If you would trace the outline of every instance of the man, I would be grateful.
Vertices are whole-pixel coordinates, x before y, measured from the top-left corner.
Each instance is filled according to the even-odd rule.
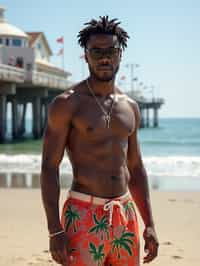
[[[144,235],[146,256],[143,263],[151,262],[157,255],[158,245],[151,209],[148,186],[146,173],[142,161],[137,136],[140,118],[137,104],[118,89],[115,85],[115,77],[118,70],[123,51],[127,45],[128,34],[119,26],[119,22],[115,19],[110,20],[107,16],[85,23],[86,27],[79,32],[78,39],[80,45],[84,48],[86,61],[90,72],[89,78],[81,82],[57,97],[50,105],[47,125],[44,136],[41,183],[43,201],[46,213],[50,240],[50,251],[53,258],[57,263],[64,265],[76,265],[83,266],[104,265],[133,266],[140,265],[139,251],[139,239],[137,219],[134,208],[133,201],[137,206],[145,225]],[[63,207],[61,221],[59,217],[59,165],[66,149],[73,168],[73,181],[67,198]]]

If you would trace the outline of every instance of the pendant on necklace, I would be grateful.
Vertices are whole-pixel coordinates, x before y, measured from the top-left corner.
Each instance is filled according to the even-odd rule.
[[[103,116],[105,117],[106,123],[107,128],[109,128],[110,124],[110,116],[108,115]]]

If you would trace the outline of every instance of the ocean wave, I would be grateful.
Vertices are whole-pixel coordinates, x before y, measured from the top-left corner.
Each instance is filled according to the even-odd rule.
[[[156,176],[156,175],[163,176],[172,176],[179,177],[177,176],[184,177],[196,177],[200,178],[200,157],[198,156],[165,156],[161,157],[157,156],[151,156],[149,157],[144,157],[144,163],[149,175],[153,175]]]
[[[156,146],[166,146],[170,145],[177,146],[183,146],[181,145],[188,146],[199,146],[200,148],[200,143],[199,141],[185,140],[143,140],[139,142],[143,145],[151,146],[149,145]]]
[[[145,167],[147,170],[148,175],[153,176],[170,176],[179,177],[177,176],[184,177],[195,177],[200,178],[200,156],[162,156],[164,157],[156,156],[144,156],[143,159]],[[0,154],[0,172],[11,173],[15,172],[16,173],[40,173],[41,165],[41,155],[27,155],[23,154],[17,155],[12,155]],[[72,173],[72,168],[67,156],[65,156],[60,166],[60,174],[68,174]]]
[[[11,173],[15,172],[16,173],[33,173],[37,174],[40,173],[41,169],[41,155],[32,155],[22,154],[14,155],[0,154],[0,171],[2,172]],[[60,168],[61,173],[67,173],[67,174],[72,172],[71,166],[67,157],[65,156],[62,161]]]

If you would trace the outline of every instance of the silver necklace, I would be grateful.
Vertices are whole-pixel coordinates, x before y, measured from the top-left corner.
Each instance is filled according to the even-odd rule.
[[[90,86],[87,78],[86,83],[88,88],[90,92],[94,98],[97,104],[100,108],[104,115],[104,117],[106,124],[107,128],[111,127],[110,126],[111,116],[113,108],[115,101],[116,95],[114,92],[114,96],[109,112],[106,111],[104,107],[103,107],[98,99],[94,93],[94,92]]]

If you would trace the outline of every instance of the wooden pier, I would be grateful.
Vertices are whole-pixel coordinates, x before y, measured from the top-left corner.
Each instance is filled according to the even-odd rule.
[[[39,139],[42,135],[47,116],[48,103],[57,95],[69,87],[68,77],[72,74],[64,70],[64,67],[60,68],[53,64],[50,59],[53,54],[45,35],[44,32],[25,32],[19,28],[7,22],[4,18],[4,14],[5,8],[0,7],[0,142],[4,142],[6,139],[8,131],[8,115],[12,120],[11,124],[12,138],[17,140],[25,135],[25,125],[27,110],[31,103],[32,117],[32,136]]]
[[[159,98],[155,98],[155,99],[143,101],[144,102],[138,101],[138,102],[140,110],[141,115],[141,119],[140,126],[142,128],[148,127],[147,128],[151,126],[153,127],[157,127],[159,126],[159,122],[158,111],[162,104],[164,104],[164,100]],[[150,120],[150,110],[154,111],[153,112],[153,116]],[[150,121],[152,121],[152,125],[150,125]]]
[[[48,105],[54,97],[69,87],[69,83],[67,80],[67,73],[63,73],[63,77],[59,77],[56,75],[44,73],[37,71],[33,72],[32,82],[26,82],[24,70],[13,66],[0,65],[0,144],[6,140],[7,132],[7,108],[9,102],[11,104],[12,116],[12,139],[19,139],[23,137],[25,133],[25,120],[28,102],[32,104],[32,137],[36,139],[42,136],[46,121]],[[148,100],[143,97],[135,98],[133,94],[128,94],[129,96],[134,98],[138,103],[141,114],[141,128],[153,126],[153,127],[157,127],[159,123],[158,112],[159,109],[164,102],[164,99],[156,99]],[[149,113],[152,108],[153,112],[153,119],[150,119],[150,115]],[[150,125],[150,121],[154,121],[152,125]]]
[[[135,96],[133,92],[126,93],[138,103],[140,109],[141,119],[140,124],[140,128],[158,127],[159,125],[159,120],[158,111],[164,103],[164,99],[160,98],[155,98],[149,99],[142,96],[140,97]],[[150,117],[150,111],[152,111],[152,117]],[[152,122],[152,124],[149,123]]]
[[[39,72],[35,71],[33,74],[32,81],[27,83],[24,70],[16,67],[7,66],[2,64],[0,67],[0,144],[6,140],[7,132],[7,109],[9,103],[11,104],[12,116],[12,139],[19,139],[23,137],[25,132],[25,120],[27,109],[28,103],[31,103],[32,109],[32,134],[33,138],[40,138],[43,132],[47,117],[47,111],[48,105],[53,98],[58,94],[65,90],[69,86],[69,82],[67,81],[68,73],[63,71],[63,76],[59,76],[57,75]]]

